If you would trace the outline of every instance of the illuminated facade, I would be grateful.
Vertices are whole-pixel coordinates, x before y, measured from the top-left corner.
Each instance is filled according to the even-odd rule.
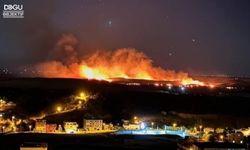
[[[37,120],[35,124],[35,130],[36,132],[40,132],[45,133],[46,131],[46,120]]]
[[[77,132],[78,128],[78,126],[77,122],[64,122],[64,128],[66,133],[73,133]]]
[[[103,123],[103,121],[101,120],[88,120],[84,119],[83,124],[84,129],[88,131],[93,131],[102,130],[103,128],[102,129]]]

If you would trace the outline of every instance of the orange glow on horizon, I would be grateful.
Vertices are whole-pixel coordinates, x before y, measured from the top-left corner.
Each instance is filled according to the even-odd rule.
[[[104,67],[92,67],[94,68],[89,67],[86,65],[81,65],[80,70],[80,78],[92,79],[99,80],[112,81],[112,78],[116,78],[133,79],[152,80],[158,80],[160,79],[155,79],[147,73],[145,72],[139,73],[133,76],[130,76],[125,73],[121,68],[121,70],[117,69],[116,70]],[[197,80],[193,80],[192,78],[188,77],[181,80],[180,81],[181,84],[186,86],[187,85],[191,85],[206,86],[205,83],[202,82]],[[214,85],[211,84],[207,85],[211,88],[214,88]],[[162,81],[168,81],[163,78]],[[159,86],[159,84],[156,84],[156,86]],[[111,71],[108,71],[109,70]]]
[[[206,85],[202,82],[197,80],[194,80],[190,78],[186,79],[183,79],[181,82],[182,85],[195,85],[204,86]]]
[[[77,55],[77,51],[73,49],[69,53],[68,49],[62,49],[66,46],[71,42],[73,42],[72,48],[74,45],[74,38],[70,36],[66,36],[61,39],[58,45],[62,56],[61,60],[59,59],[44,62],[37,65],[36,67],[40,76],[50,77],[73,78],[80,78],[100,80],[111,81],[116,78],[131,79],[151,80],[158,81],[170,81],[179,83],[183,85],[195,85],[204,86],[204,83],[197,80],[194,80],[188,76],[188,74],[184,72],[177,72],[173,70],[166,69],[153,65],[153,61],[145,54],[142,52],[132,48],[126,48],[118,49],[114,51],[97,51],[85,57],[81,57]],[[67,51],[67,53],[64,52]]]
[[[87,66],[82,65],[80,71],[80,73],[81,77],[89,79],[103,80],[107,80],[109,77],[103,72],[99,69],[91,68]]]

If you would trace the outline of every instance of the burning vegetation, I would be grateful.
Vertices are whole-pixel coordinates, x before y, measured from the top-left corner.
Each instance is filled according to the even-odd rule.
[[[57,42],[55,47],[50,54],[48,60],[37,65],[36,68],[40,76],[46,77],[75,78],[81,78],[112,81],[112,79],[116,78],[131,79],[154,80],[161,81],[173,81],[181,83],[183,85],[195,84],[203,86],[205,84],[197,80],[194,80],[187,75],[189,74],[182,72],[176,72],[172,70],[166,70],[160,67],[155,67],[151,59],[142,52],[132,48],[126,48],[118,49],[114,51],[97,51],[89,55],[80,58],[78,51],[76,47],[78,43],[77,39],[73,35],[69,34],[66,34],[61,37],[61,39]]]

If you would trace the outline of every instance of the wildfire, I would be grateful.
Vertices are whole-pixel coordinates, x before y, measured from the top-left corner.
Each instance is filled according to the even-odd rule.
[[[89,67],[85,65],[81,65],[80,68],[80,76],[83,78],[99,80],[106,80],[111,81],[113,77],[114,78],[118,78],[131,79],[136,79],[151,80],[155,80],[147,73],[143,72],[139,72],[139,73],[132,76],[131,76],[125,72],[121,68],[121,70],[113,68],[103,67]]]
[[[55,57],[51,60],[38,64],[36,67],[38,70],[40,76],[51,77],[79,78],[93,79],[100,80],[105,80],[110,81],[114,78],[137,79],[151,80],[164,81],[176,81],[184,85],[193,84],[203,86],[204,83],[193,79],[189,77],[187,73],[180,72],[176,72],[172,70],[167,70],[160,67],[155,67],[153,64],[151,59],[143,53],[135,49],[130,48],[126,48],[120,49],[113,51],[98,51],[90,55],[84,57],[80,57],[76,48],[77,40],[73,35],[63,35],[61,39],[57,43],[55,48],[51,55]]]
[[[110,78],[103,72],[99,69],[91,68],[87,66],[82,65],[80,69],[80,75],[84,78],[91,79],[102,80],[106,80]]]
[[[83,78],[90,79],[101,80],[112,81],[112,78],[117,78],[132,79],[136,79],[151,80],[155,80],[168,81],[167,78],[155,78],[148,73],[146,72],[139,72],[133,76],[131,76],[122,70],[123,69],[119,70],[113,68],[101,67],[94,67],[92,68],[85,65],[81,65],[80,70],[80,76]],[[192,78],[188,77],[183,79],[179,82],[183,85],[192,85],[205,86],[205,83],[202,82],[197,80],[193,80]],[[209,85],[209,87],[213,88],[215,86],[213,85]],[[176,81],[173,78],[172,81]],[[178,80],[178,79],[176,80],[177,82]]]
[[[153,80],[158,80],[167,81],[166,78],[154,78],[147,73],[144,72],[136,74],[135,76],[130,76],[127,74],[122,70],[115,70],[111,68],[100,67],[92,68],[85,65],[81,65],[80,70],[80,75],[82,78],[99,80],[103,80],[112,81],[112,78],[119,78],[130,79],[134,79]],[[192,80],[194,79],[188,77],[184,79],[179,82],[183,85],[195,85],[204,86],[206,85],[202,82],[197,80]],[[111,71],[108,71],[109,70]]]
[[[194,85],[205,86],[205,83],[202,82],[197,80],[193,80],[192,78],[187,78],[189,79],[183,79],[181,82],[182,85]]]

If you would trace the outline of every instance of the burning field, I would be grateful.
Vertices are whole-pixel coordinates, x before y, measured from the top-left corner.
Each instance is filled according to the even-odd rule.
[[[53,50],[49,55],[47,60],[35,66],[37,70],[39,76],[53,78],[57,77],[62,78],[81,78],[90,79],[111,81],[115,78],[132,79],[153,80],[162,81],[172,81],[177,82],[183,85],[194,84],[203,86],[205,84],[197,80],[193,80],[187,73],[181,72],[177,72],[173,70],[167,70],[153,65],[153,61],[146,55],[142,52],[132,48],[125,48],[119,49],[112,51],[105,51],[99,50],[91,54],[84,56],[80,56],[77,48],[78,40],[71,34],[64,34],[59,40],[56,44]]]

